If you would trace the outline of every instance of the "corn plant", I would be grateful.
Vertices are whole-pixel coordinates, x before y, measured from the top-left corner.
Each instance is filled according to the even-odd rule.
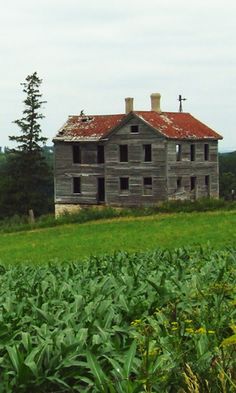
[[[37,393],[63,393],[67,392],[98,393],[205,392],[209,393],[225,392],[230,393],[235,391],[236,381],[235,309],[236,299],[235,277],[236,267],[236,249],[227,249],[216,252],[209,248],[187,248],[173,251],[163,250],[132,254],[121,252],[101,257],[93,257],[83,262],[52,263],[40,266],[24,265],[0,266],[0,370],[1,374],[0,393],[24,393],[33,391]]]

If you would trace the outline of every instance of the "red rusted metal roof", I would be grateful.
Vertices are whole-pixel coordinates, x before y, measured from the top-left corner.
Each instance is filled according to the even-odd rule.
[[[191,114],[180,112],[163,112],[159,113],[152,111],[139,111],[135,112],[138,116],[142,118],[149,124],[156,129],[162,134],[168,138],[173,139],[222,139],[222,136],[195,118]]]
[[[105,115],[77,116],[69,116],[68,120],[59,131],[54,140],[71,141],[95,141],[104,138],[124,121],[129,119],[132,114],[145,122],[164,136],[169,139],[223,139],[220,135],[188,113],[170,112],[164,112],[158,113],[154,111],[135,111],[128,114]]]

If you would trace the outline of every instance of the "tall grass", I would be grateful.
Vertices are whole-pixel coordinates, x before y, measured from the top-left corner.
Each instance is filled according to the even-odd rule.
[[[44,393],[60,392],[99,393],[187,392],[234,393],[236,384],[235,361],[236,305],[236,249],[227,249],[216,252],[210,249],[197,249],[184,248],[171,251],[159,251],[131,254],[123,253],[92,258],[85,263],[68,262],[61,265],[52,263],[46,266],[19,265],[14,267],[0,266],[0,303],[1,307],[0,342],[0,369],[1,375],[0,392],[9,393],[37,392]]]
[[[217,200],[217,199],[204,198],[196,201],[167,201],[157,206],[145,207],[121,208],[104,207],[99,209],[95,207],[81,209],[78,213],[74,213],[72,214],[66,213],[55,220],[54,215],[47,215],[37,218],[34,223],[30,222],[28,216],[14,216],[0,221],[0,232],[4,233],[21,231],[35,229],[51,227],[72,223],[84,223],[90,221],[109,218],[126,217],[128,216],[133,217],[139,217],[152,215],[162,213],[176,213],[181,212],[185,213],[213,211],[218,210],[236,210],[236,201],[226,201],[222,199]]]

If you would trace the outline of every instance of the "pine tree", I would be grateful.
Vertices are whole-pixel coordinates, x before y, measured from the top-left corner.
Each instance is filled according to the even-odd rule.
[[[49,195],[52,195],[52,174],[45,160],[43,152],[43,145],[45,145],[47,138],[43,137],[39,121],[45,117],[40,111],[42,105],[46,102],[41,99],[42,95],[39,90],[42,80],[38,77],[36,71],[31,75],[27,76],[25,82],[21,84],[23,87],[23,91],[26,95],[26,99],[23,101],[24,105],[23,115],[21,119],[15,120],[13,123],[17,124],[20,129],[21,136],[10,136],[9,139],[17,144],[15,148],[9,150],[3,175],[2,186],[0,192],[0,216],[10,216],[15,214],[26,215],[31,208],[37,215],[47,213],[49,209],[49,204],[52,205],[52,201],[49,202]]]
[[[42,82],[37,75],[37,71],[32,74],[26,77],[26,82],[22,83],[23,87],[23,92],[26,93],[26,99],[24,100],[25,108],[23,112],[24,116],[20,119],[14,121],[13,123],[17,124],[21,130],[22,134],[21,136],[10,136],[9,139],[18,143],[18,150],[29,153],[37,151],[41,152],[42,148],[39,144],[46,144],[47,138],[41,136],[41,127],[38,120],[43,119],[45,116],[41,113],[39,113],[39,110],[46,101],[41,101],[42,94],[40,93],[39,88]]]

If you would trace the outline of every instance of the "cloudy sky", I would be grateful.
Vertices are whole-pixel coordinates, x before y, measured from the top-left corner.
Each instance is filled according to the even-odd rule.
[[[220,144],[220,151],[236,150],[236,124],[234,115],[236,107],[236,0],[89,0],[8,0],[1,9],[0,20],[0,72],[1,78],[0,101],[0,146],[11,146],[7,136],[17,134],[18,128],[11,122],[21,117],[24,97],[20,83],[25,81],[26,76],[36,71],[43,80],[41,88],[46,103],[43,112],[46,117],[42,123],[43,135],[49,138],[48,145],[59,128],[71,114],[79,114],[82,109],[87,114],[124,113],[124,98],[128,96],[134,97],[134,105],[136,110],[150,110],[150,93],[160,92],[162,96],[161,106],[163,111],[178,111],[178,95],[181,94],[188,99],[184,103],[184,109],[223,135],[224,139]]]

